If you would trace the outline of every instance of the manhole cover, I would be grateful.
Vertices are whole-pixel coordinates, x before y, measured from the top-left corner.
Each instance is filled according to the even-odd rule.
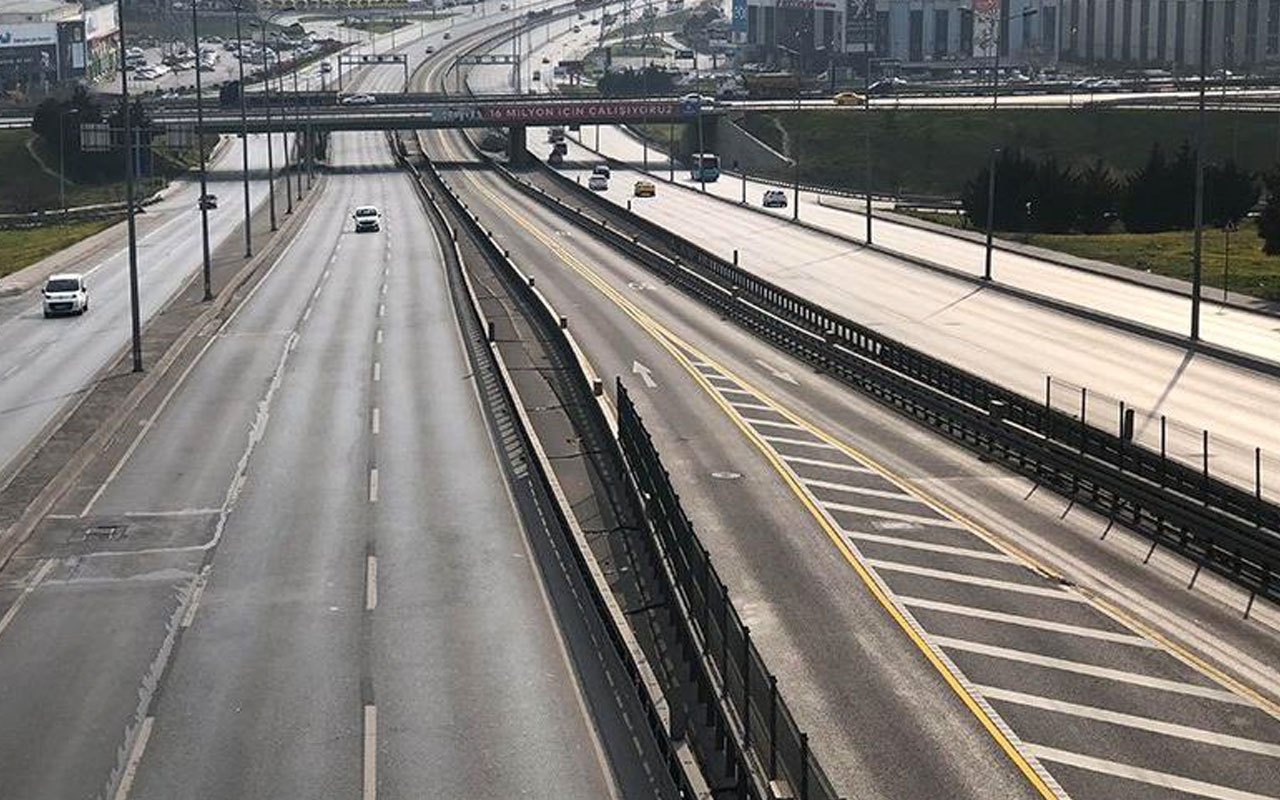
[[[124,538],[127,526],[123,525],[96,525],[85,529],[82,537],[82,541],[93,542],[112,541]]]
[[[711,473],[712,477],[721,480],[735,480],[742,477],[740,473],[729,471],[718,471]]]

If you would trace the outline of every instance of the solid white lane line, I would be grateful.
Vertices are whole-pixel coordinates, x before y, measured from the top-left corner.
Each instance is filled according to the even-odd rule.
[[[922,541],[862,532],[846,532],[849,538],[865,541],[931,552],[1005,563],[1018,563],[1012,558],[1002,553],[977,550],[968,548],[943,545]]]
[[[816,440],[793,439],[784,437],[768,436],[761,434],[761,438],[771,444],[778,444],[804,446],[833,450],[837,449],[835,446],[824,441]]]
[[[138,768],[151,734],[154,723],[154,717],[149,715],[143,719],[116,792],[113,800],[126,800],[130,792],[137,773]]]
[[[1276,800],[1276,795],[1262,795],[1180,776],[1044,746],[1026,743],[1024,747],[1039,760],[1052,762],[1156,786],[1167,789],[1217,800]]]
[[[871,507],[859,506],[819,499],[819,504],[827,510],[854,513],[865,516],[882,518],[946,528],[966,530],[964,525],[949,519],[884,510]]]
[[[54,559],[47,559],[37,568],[31,580],[24,588],[22,592],[14,601],[0,620],[0,634],[1,636],[25,604],[30,596],[53,568],[56,563]]]
[[[807,457],[779,454],[785,462],[841,470],[866,474],[877,474],[874,470],[855,463],[831,462]],[[801,477],[802,481],[807,480]]]
[[[1019,650],[948,637],[933,636],[933,641],[942,647],[1060,670],[1184,695],[1193,696],[1236,705],[1251,706],[1249,702],[1226,690],[1160,678]]]
[[[373,435],[379,435],[380,431],[380,409],[376,407],[372,409],[371,430]]]
[[[180,627],[184,629],[189,628],[193,622],[201,599],[206,586],[209,567],[206,566],[196,578],[192,591],[192,595],[188,603],[186,610],[180,623]]]
[[[376,705],[370,704],[364,706],[363,729],[363,781],[362,800],[375,800],[377,793],[376,759],[377,747],[377,712]]]
[[[381,374],[381,366],[380,362],[375,362],[373,368],[373,382],[380,382]]]
[[[1142,637],[1133,634],[1103,630],[967,606],[902,595],[898,595],[899,601],[908,607],[932,610],[980,619],[1016,625],[1151,649],[1158,649],[1154,643]]]
[[[370,469],[369,480],[369,503],[378,503],[379,486],[378,483],[379,478],[378,473],[378,469],[375,467]]]
[[[1084,598],[1057,588],[1028,585],[993,579],[983,578],[955,572],[934,569],[878,559],[866,559],[867,563],[878,569],[904,573],[1012,592],[1048,597],[1078,603],[1086,602]]]
[[[912,495],[900,491],[875,489],[824,480],[808,479],[801,477],[801,481],[808,487],[815,488],[823,488],[869,496],[900,500],[921,503],[919,499]]]
[[[988,686],[977,686],[978,690],[987,698],[1069,715],[1196,742],[1271,757],[1280,757],[1280,744],[1259,741],[1178,724],[1161,721],[1135,715]]]
[[[366,586],[365,609],[370,612],[376,608],[378,600],[377,573],[377,559],[375,555],[369,555],[367,558],[366,569]]]

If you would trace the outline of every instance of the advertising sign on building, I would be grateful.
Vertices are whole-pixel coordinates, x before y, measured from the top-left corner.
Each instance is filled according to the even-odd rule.
[[[84,23],[86,40],[92,42],[116,34],[119,29],[117,14],[117,8],[115,3],[87,10],[84,15]]]
[[[821,10],[837,10],[841,7],[839,0],[775,0],[774,5],[778,8],[786,9]]]
[[[747,0],[733,0],[732,7],[732,18],[731,20],[732,30],[736,32],[746,32],[748,25],[748,21]]]
[[[873,53],[875,48],[875,5],[874,0],[846,0],[846,53]]]
[[[975,55],[989,56],[994,54],[996,32],[1000,11],[1000,0],[970,0],[974,19],[974,33]]]
[[[57,23],[19,23],[17,24],[0,24],[0,48],[8,48],[42,46],[51,45],[56,46],[58,41]]]

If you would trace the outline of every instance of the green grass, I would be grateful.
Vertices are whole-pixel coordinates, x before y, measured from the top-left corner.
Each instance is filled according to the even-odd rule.
[[[0,261],[0,277],[13,273],[100,231],[116,223],[120,218],[103,219],[63,224],[56,224],[18,229],[0,229],[0,251],[4,252],[6,257]]]
[[[955,197],[985,163],[992,147],[1019,147],[1030,156],[1054,155],[1063,163],[1085,165],[1098,157],[1118,171],[1132,170],[1144,162],[1154,141],[1171,151],[1195,135],[1195,112],[1104,109],[1005,110],[993,115],[989,110],[866,110],[833,110],[748,115],[744,126],[757,135],[768,130],[771,117],[788,132],[789,154],[799,157],[802,180],[861,189],[865,170],[864,125],[871,124],[873,178],[876,190]],[[1208,124],[1208,158],[1214,160],[1232,157],[1249,170],[1266,170],[1276,163],[1280,141],[1274,115],[1210,112]]]
[[[5,165],[0,171],[0,213],[23,213],[45,209],[60,208],[59,182],[57,177],[44,172],[26,149],[26,141],[36,135],[26,130],[0,130],[0,164]],[[125,192],[123,181],[104,184],[79,184],[68,182],[66,186],[66,201],[69,207],[110,202],[123,201]],[[137,187],[138,196],[144,197],[158,190],[168,181],[165,176],[139,180]],[[37,151],[52,170],[57,170],[57,153],[48,153],[37,139]],[[165,165],[163,158],[157,158],[157,169],[167,168],[169,175],[178,170],[178,164]]]
[[[1038,234],[1018,235],[1017,239],[1033,245],[1082,257],[1105,261],[1161,275],[1189,280],[1191,273],[1193,235],[1191,231],[1173,231],[1150,234],[1113,233],[1096,235],[1070,234]],[[1264,255],[1255,225],[1247,221],[1230,238],[1229,290],[1280,301],[1280,257]],[[1227,263],[1226,236],[1221,229],[1205,228],[1202,254],[1203,278],[1206,285],[1222,288]]]

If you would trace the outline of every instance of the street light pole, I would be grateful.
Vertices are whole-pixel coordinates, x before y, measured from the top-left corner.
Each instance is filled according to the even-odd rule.
[[[203,300],[208,301],[213,299],[212,287],[207,198],[207,168],[203,126],[203,107],[201,70],[200,41],[198,33],[198,24],[197,3],[192,2],[192,15],[193,37],[196,55],[197,147],[199,152],[200,200],[198,204],[201,216],[202,232],[202,256]]]
[[[291,215],[293,211],[292,169],[288,133],[288,114],[282,107],[281,114],[281,135],[285,166],[284,170],[286,181],[286,190],[285,194],[287,206],[286,215]],[[284,84],[284,74],[277,72],[277,91],[279,96],[287,96]],[[296,75],[298,66],[295,57],[292,72]]]
[[[996,180],[996,157],[1000,148],[992,148],[990,155],[989,166],[987,217],[985,244],[985,262],[983,280],[990,281],[992,277],[993,235],[994,223],[994,204]]]
[[[267,21],[261,21],[259,25],[261,35],[260,40],[263,53],[263,95],[266,109],[268,164],[268,182],[269,208],[271,231],[275,233],[278,229],[275,199],[274,184],[275,180],[272,138],[272,126],[270,88],[270,60],[267,45]],[[276,63],[279,67],[278,57]]]
[[[295,136],[295,148],[302,133],[302,105],[299,99],[298,72],[295,68],[293,72],[294,108]],[[297,199],[300,203],[302,199],[302,181],[300,173],[295,182],[297,189]],[[304,153],[303,149],[299,148],[300,156]],[[341,68],[339,65],[339,75]]]
[[[1198,99],[1195,175],[1194,221],[1190,339],[1196,342],[1200,337],[1200,325],[1202,270],[1202,250],[1204,203],[1204,167],[1206,96],[1206,80],[1209,34],[1207,22],[1209,0],[1201,0],[1200,69]]]
[[[252,258],[249,175],[249,162],[246,101],[246,86],[244,76],[244,55],[240,13],[242,9],[244,0],[231,3],[234,14],[237,51],[239,86],[239,99],[241,123],[243,202],[245,248],[245,258]]]
[[[126,196],[131,321],[132,359],[133,372],[141,372],[143,368],[141,347],[140,304],[139,298],[135,206],[133,135],[129,100],[128,79],[124,56],[127,45],[123,0],[117,0],[117,9],[120,40],[120,60],[122,107],[122,122],[125,158]]]
[[[866,53],[866,61],[864,69],[864,106],[867,116],[864,120],[864,136],[865,170],[866,174],[865,183],[865,215],[866,233],[865,238],[868,245],[872,244],[872,171],[871,148],[871,115],[870,76],[872,58],[869,49]]]

